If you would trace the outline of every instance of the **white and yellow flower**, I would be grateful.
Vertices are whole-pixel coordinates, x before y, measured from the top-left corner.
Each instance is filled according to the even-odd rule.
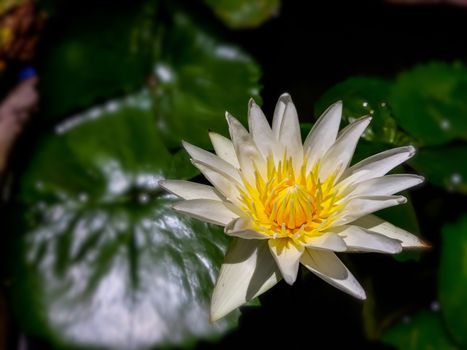
[[[423,177],[407,174],[385,175],[392,169],[413,156],[415,151],[412,146],[396,148],[377,154],[349,167],[358,140],[370,122],[370,117],[360,118],[338,132],[342,110],[341,102],[334,104],[324,112],[302,144],[299,123],[295,107],[289,95],[285,94],[279,98],[274,114],[271,128],[260,108],[251,99],[248,112],[249,132],[230,114],[226,113],[231,139],[215,133],[209,133],[216,155],[188,143],[183,144],[192,159],[193,164],[200,170],[213,186],[175,180],[162,181],[161,186],[185,200],[175,204],[174,209],[198,219],[225,227],[225,234],[238,238],[233,241],[225,258],[212,297],[211,320],[219,319],[246,302],[265,292],[283,278],[289,284],[293,284],[296,279],[300,263],[328,283],[360,299],[366,299],[364,289],[333,252],[364,252],[399,253],[404,248],[417,248],[425,246],[416,236],[371,214],[375,211],[407,202],[405,197],[393,194],[422,183]]]

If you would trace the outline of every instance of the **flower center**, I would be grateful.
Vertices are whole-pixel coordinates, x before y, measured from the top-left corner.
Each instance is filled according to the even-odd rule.
[[[305,187],[299,184],[288,184],[292,181],[287,180],[285,185],[276,187],[278,191],[271,191],[270,198],[265,207],[265,213],[277,224],[281,226],[284,222],[286,227],[292,229],[299,228],[308,221],[312,220],[313,215],[312,198],[310,194]]]
[[[341,208],[337,202],[339,198],[338,193],[334,187],[335,177],[331,175],[323,181],[318,180],[318,164],[310,171],[306,171],[306,159],[298,172],[294,171],[292,160],[285,158],[276,165],[271,157],[267,159],[267,176],[262,176],[259,172],[255,173],[255,185],[244,179],[245,188],[241,190],[241,198],[243,209],[253,220],[256,230],[274,238],[290,238],[306,244],[307,238],[318,235],[334,221]]]

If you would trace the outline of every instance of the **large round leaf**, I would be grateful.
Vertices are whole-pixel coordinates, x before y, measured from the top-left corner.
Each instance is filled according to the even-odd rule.
[[[246,122],[247,104],[251,96],[260,104],[258,80],[260,75],[260,70],[251,58],[234,46],[223,44],[195,25],[184,15],[180,13],[175,13],[171,25],[160,33],[155,68],[156,79],[154,93],[157,116],[157,125],[169,147],[180,147],[180,137],[203,147],[210,147],[208,135],[209,129],[226,134],[227,126],[224,116],[226,110],[241,120]]]
[[[409,137],[399,130],[388,102],[391,82],[381,79],[361,77],[353,77],[334,86],[327,91],[318,101],[315,107],[316,115],[320,115],[332,104],[339,100],[343,100],[343,124],[345,125],[360,117],[368,115],[373,117],[372,121],[362,137],[366,140],[381,143],[387,143],[396,145],[407,144],[412,141]]]
[[[467,215],[464,215],[457,223],[446,226],[443,230],[443,244],[442,248],[439,281],[439,294],[443,313],[448,327],[454,337],[460,344],[462,349],[467,347],[467,259]]]
[[[165,177],[182,178],[192,175],[191,164],[168,154],[156,130],[147,92],[121,101],[114,101],[67,121],[41,143],[20,180],[18,191],[13,198],[14,208],[10,228],[14,242],[10,259],[12,287],[11,293],[14,309],[19,321],[28,331],[47,338],[55,344],[81,348],[138,349],[171,344],[186,345],[198,339],[218,336],[232,326],[239,314],[212,325],[208,319],[209,299],[218,270],[224,255],[227,239],[219,228],[177,215],[170,209],[175,198],[160,189],[157,182]]]
[[[467,90],[467,70],[465,66],[459,63],[455,64],[450,64],[433,62],[428,64],[420,65],[409,71],[400,74],[391,88],[390,102],[394,112],[394,116],[401,127],[417,139],[420,144],[429,145],[443,144],[457,138],[467,138],[467,103],[465,97]]]

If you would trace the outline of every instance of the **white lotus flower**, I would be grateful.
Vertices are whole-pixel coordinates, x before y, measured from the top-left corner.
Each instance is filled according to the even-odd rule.
[[[249,132],[230,114],[226,113],[231,140],[216,133],[209,133],[216,155],[188,143],[183,143],[193,162],[213,186],[175,180],[162,181],[161,186],[185,200],[174,205],[175,210],[207,222],[224,226],[226,234],[238,238],[233,241],[225,258],[212,296],[211,319],[217,320],[251,299],[265,292],[283,278],[289,284],[293,284],[296,279],[300,263],[331,285],[360,299],[366,299],[364,289],[333,252],[362,252],[399,253],[404,248],[419,248],[425,245],[414,235],[370,214],[376,211],[407,202],[405,197],[393,194],[422,183],[423,177],[407,174],[385,175],[392,169],[413,156],[415,151],[412,146],[396,148],[377,154],[349,167],[358,140],[370,122],[371,117],[364,117],[353,122],[338,133],[343,103],[338,102],[327,109],[313,127],[303,144],[296,109],[289,95],[285,94],[279,98],[274,114],[271,128],[260,108],[251,100],[249,106]]]

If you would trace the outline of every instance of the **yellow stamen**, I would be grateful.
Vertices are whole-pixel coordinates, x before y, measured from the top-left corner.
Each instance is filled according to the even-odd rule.
[[[285,156],[276,164],[272,156],[267,158],[267,169],[266,174],[267,178],[263,178],[259,171],[255,171],[255,180],[253,185],[243,175],[244,188],[240,190],[244,212],[251,216],[257,230],[273,238],[284,238],[291,239],[295,242],[304,244],[312,237],[318,235],[332,223],[338,217],[338,213],[342,207],[338,202],[341,197],[340,193],[335,189],[335,177],[334,173],[324,180],[318,178],[318,163],[314,166],[312,170],[307,173],[306,169],[307,159],[305,159],[299,171],[294,170],[292,159]]]

